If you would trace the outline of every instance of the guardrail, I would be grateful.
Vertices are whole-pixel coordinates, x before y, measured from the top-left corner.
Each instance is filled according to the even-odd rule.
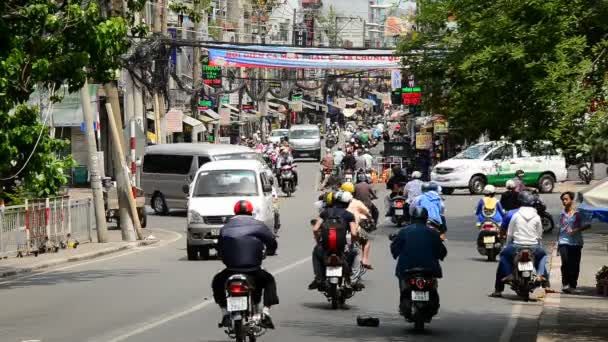
[[[93,231],[95,228],[94,211],[91,199],[71,200],[68,196],[42,199],[28,200],[22,205],[0,207],[0,256],[7,256],[12,253],[19,253],[26,254],[36,251],[48,242],[58,247],[61,241],[67,241],[67,233],[71,234],[72,238],[82,242],[92,242]]]

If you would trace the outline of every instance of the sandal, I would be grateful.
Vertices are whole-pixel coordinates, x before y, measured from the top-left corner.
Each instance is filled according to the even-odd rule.
[[[374,269],[371,264],[365,264],[363,263],[361,264],[363,268],[370,270],[373,270]]]

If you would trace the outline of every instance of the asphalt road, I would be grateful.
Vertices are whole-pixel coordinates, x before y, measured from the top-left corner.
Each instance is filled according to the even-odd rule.
[[[313,244],[309,223],[315,212],[312,204],[317,194],[312,185],[317,179],[316,163],[301,163],[299,168],[301,185],[294,197],[280,200],[283,226],[279,240],[279,255],[267,258],[265,265],[277,278],[281,304],[272,311],[277,329],[263,336],[260,341],[407,341],[411,340],[490,341],[535,341],[536,326],[541,307],[539,302],[522,303],[507,289],[505,298],[494,299],[487,296],[492,290],[496,264],[486,262],[475,250],[476,231],[472,212],[478,198],[463,193],[447,197],[448,241],[448,256],[443,265],[444,277],[439,284],[441,303],[440,313],[422,334],[415,333],[411,325],[397,314],[398,297],[396,280],[393,275],[395,262],[390,255],[388,235],[397,229],[386,223],[374,234],[371,261],[375,268],[363,277],[367,288],[348,301],[345,309],[333,311],[322,294],[306,290],[313,274],[310,259]],[[230,341],[223,331],[217,328],[219,313],[211,297],[210,283],[214,274],[223,268],[220,261],[186,261],[184,236],[175,242],[152,248],[144,248],[82,264],[71,265],[55,271],[0,283],[0,341],[102,341],[107,342],[130,341]],[[175,212],[166,217],[150,216],[149,226],[183,233],[185,226],[185,212]],[[380,328],[367,328],[356,326],[356,315],[380,317]],[[544,196],[553,213],[557,213],[557,194]]]

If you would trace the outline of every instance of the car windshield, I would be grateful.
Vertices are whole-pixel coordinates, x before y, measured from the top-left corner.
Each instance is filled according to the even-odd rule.
[[[279,137],[286,136],[287,136],[289,132],[288,130],[276,130],[271,132],[271,136],[274,137],[281,136]]]
[[[486,155],[491,149],[496,146],[493,144],[479,144],[471,146],[455,156],[453,159],[479,159]]]
[[[235,153],[218,155],[214,156],[214,160],[218,161],[225,160],[248,160],[257,159],[258,157],[256,152],[242,152],[240,153]]]
[[[318,138],[319,134],[319,130],[292,130],[289,135],[290,139],[311,139]]]
[[[199,173],[193,193],[193,197],[222,197],[245,196],[256,196],[258,192],[256,173],[250,170],[218,170],[216,171],[204,171]]]

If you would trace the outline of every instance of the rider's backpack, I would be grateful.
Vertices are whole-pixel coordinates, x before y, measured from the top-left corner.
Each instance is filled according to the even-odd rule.
[[[347,243],[346,238],[348,226],[346,222],[342,216],[338,215],[338,212],[333,208],[328,209],[329,215],[323,222],[321,226],[321,243],[324,250],[331,253],[337,253],[339,254],[343,252]]]
[[[495,198],[491,197],[485,197],[483,200],[484,206],[483,204],[482,212],[485,218],[492,218],[495,216],[498,202]]]

